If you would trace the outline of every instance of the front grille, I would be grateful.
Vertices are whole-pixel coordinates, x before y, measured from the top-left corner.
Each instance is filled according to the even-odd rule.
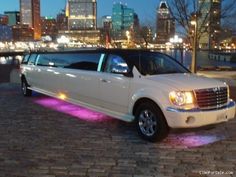
[[[205,109],[203,110],[210,109],[219,109],[227,105],[228,99],[228,93],[227,87],[215,87],[217,88],[203,89],[195,90],[195,92],[197,103],[200,109]]]

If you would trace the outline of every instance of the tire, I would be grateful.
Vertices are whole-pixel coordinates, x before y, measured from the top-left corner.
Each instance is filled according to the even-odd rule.
[[[32,96],[32,90],[28,89],[29,86],[26,80],[26,79],[23,78],[21,84],[21,88],[22,92],[25,97],[29,97]]]
[[[162,112],[159,107],[152,102],[151,101],[149,102],[145,102],[140,104],[137,109],[135,113],[136,122],[136,126],[139,134],[144,139],[151,142],[155,142],[160,141],[167,137],[167,136],[169,132],[169,128],[167,124],[166,120]]]

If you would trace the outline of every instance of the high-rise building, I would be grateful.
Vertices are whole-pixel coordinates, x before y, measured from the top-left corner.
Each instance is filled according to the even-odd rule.
[[[159,6],[157,10],[157,25],[156,29],[157,37],[156,39],[158,44],[164,44],[168,42],[169,42],[170,38],[174,36],[175,32],[175,23],[174,19],[171,14],[170,10],[166,1],[161,1]]]
[[[53,39],[55,39],[57,37],[58,31],[57,26],[56,19],[51,17],[41,17],[41,21],[42,29],[41,27],[42,33],[41,31],[43,37],[44,36],[49,36]]]
[[[14,25],[13,27],[12,25],[13,40],[16,41],[30,41],[34,39],[34,33],[33,28],[29,27],[29,25]]]
[[[199,25],[205,27],[205,32],[203,32],[199,41],[199,46],[202,48],[209,49],[213,48],[218,45],[219,45],[219,41],[221,25],[220,21],[221,17],[221,0],[199,0],[199,6],[201,11],[201,15],[199,21]]]
[[[0,24],[3,25],[8,25],[8,17],[9,16],[5,15],[0,14]]]
[[[112,17],[108,15],[106,15],[102,17],[101,20],[101,25],[100,23],[101,29],[100,28],[101,33],[101,43],[107,45],[110,43],[111,43],[111,38],[112,22]]]
[[[134,11],[134,9],[130,8],[127,7],[127,5],[120,3],[116,3],[113,5],[112,12],[112,26],[113,38],[119,39],[123,39],[126,38],[126,31],[134,30],[138,28],[139,23],[138,16]]]
[[[92,30],[96,30],[97,26],[97,4],[96,0],[68,0],[67,9],[68,20],[68,24],[69,30],[87,30],[91,29]]]
[[[0,14],[0,41],[11,41],[12,39],[12,29],[8,24],[8,17],[9,16],[5,15]]]
[[[20,10],[21,24],[23,25],[27,25],[33,29],[34,33],[34,38],[35,40],[39,40],[41,37],[41,27],[40,10],[40,0],[20,0]]]
[[[62,35],[66,36],[72,40],[82,42],[82,43],[97,44],[100,42],[100,30],[97,30],[97,4],[96,0],[67,0],[67,3],[65,13],[66,18],[67,16],[68,22],[68,27],[67,29],[59,30],[59,36]]]
[[[0,41],[11,41],[12,39],[12,28],[10,26],[6,25],[1,25],[0,23]]]
[[[12,26],[15,25],[19,25],[20,23],[20,12],[18,11],[7,11],[3,13],[8,16],[8,25]]]
[[[62,11],[58,14],[56,19],[57,25],[57,29],[60,30],[68,30],[68,16],[67,18],[66,14],[64,10]]]
[[[108,15],[104,16],[102,18],[102,28],[106,30],[106,31],[110,31],[112,28],[112,17]]]

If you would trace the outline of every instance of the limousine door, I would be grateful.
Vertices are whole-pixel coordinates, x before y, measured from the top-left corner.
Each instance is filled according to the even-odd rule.
[[[64,85],[66,89],[64,90],[68,93],[68,97],[74,99],[74,100],[82,103],[83,104],[87,104],[97,106],[99,106],[98,98],[99,92],[98,87],[99,81],[98,77],[99,78],[96,71],[85,71],[81,70],[67,69],[68,70],[64,71],[64,81],[63,85]]]
[[[40,89],[45,92],[49,92],[50,94],[55,93],[58,88],[60,88],[59,85],[62,82],[61,76],[56,73],[60,73],[56,71],[55,63],[52,62],[53,55],[51,54],[42,54],[38,56],[37,65],[37,83],[36,87],[39,89]],[[59,84],[58,83],[59,81]]]
[[[125,61],[120,57],[116,55],[109,55],[108,60],[107,58],[106,64],[104,69],[104,73],[100,76],[100,85],[99,83],[100,89],[100,102],[102,107],[110,110],[113,111],[121,113],[127,113],[128,107],[129,92],[130,84],[130,78],[125,76],[122,74],[115,74],[113,70],[115,67],[119,68],[119,67],[124,70],[125,70],[125,68],[129,69]]]
[[[67,93],[69,98],[73,99],[73,101],[90,106],[99,106],[99,100],[98,102],[99,92],[99,76],[97,70],[98,65],[101,54],[99,53],[70,53],[72,54],[67,54],[66,57],[69,63],[68,65],[64,67],[63,71],[64,83],[62,83]]]
[[[29,59],[28,64],[25,68],[26,69],[26,73],[27,81],[30,86],[35,87],[36,83],[37,85],[36,79],[37,81],[37,69],[35,65],[36,60],[37,56],[36,54],[32,54]]]

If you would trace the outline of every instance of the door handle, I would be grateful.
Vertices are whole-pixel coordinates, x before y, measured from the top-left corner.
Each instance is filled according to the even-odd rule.
[[[100,79],[101,82],[107,83],[111,83],[111,81],[104,79]]]

